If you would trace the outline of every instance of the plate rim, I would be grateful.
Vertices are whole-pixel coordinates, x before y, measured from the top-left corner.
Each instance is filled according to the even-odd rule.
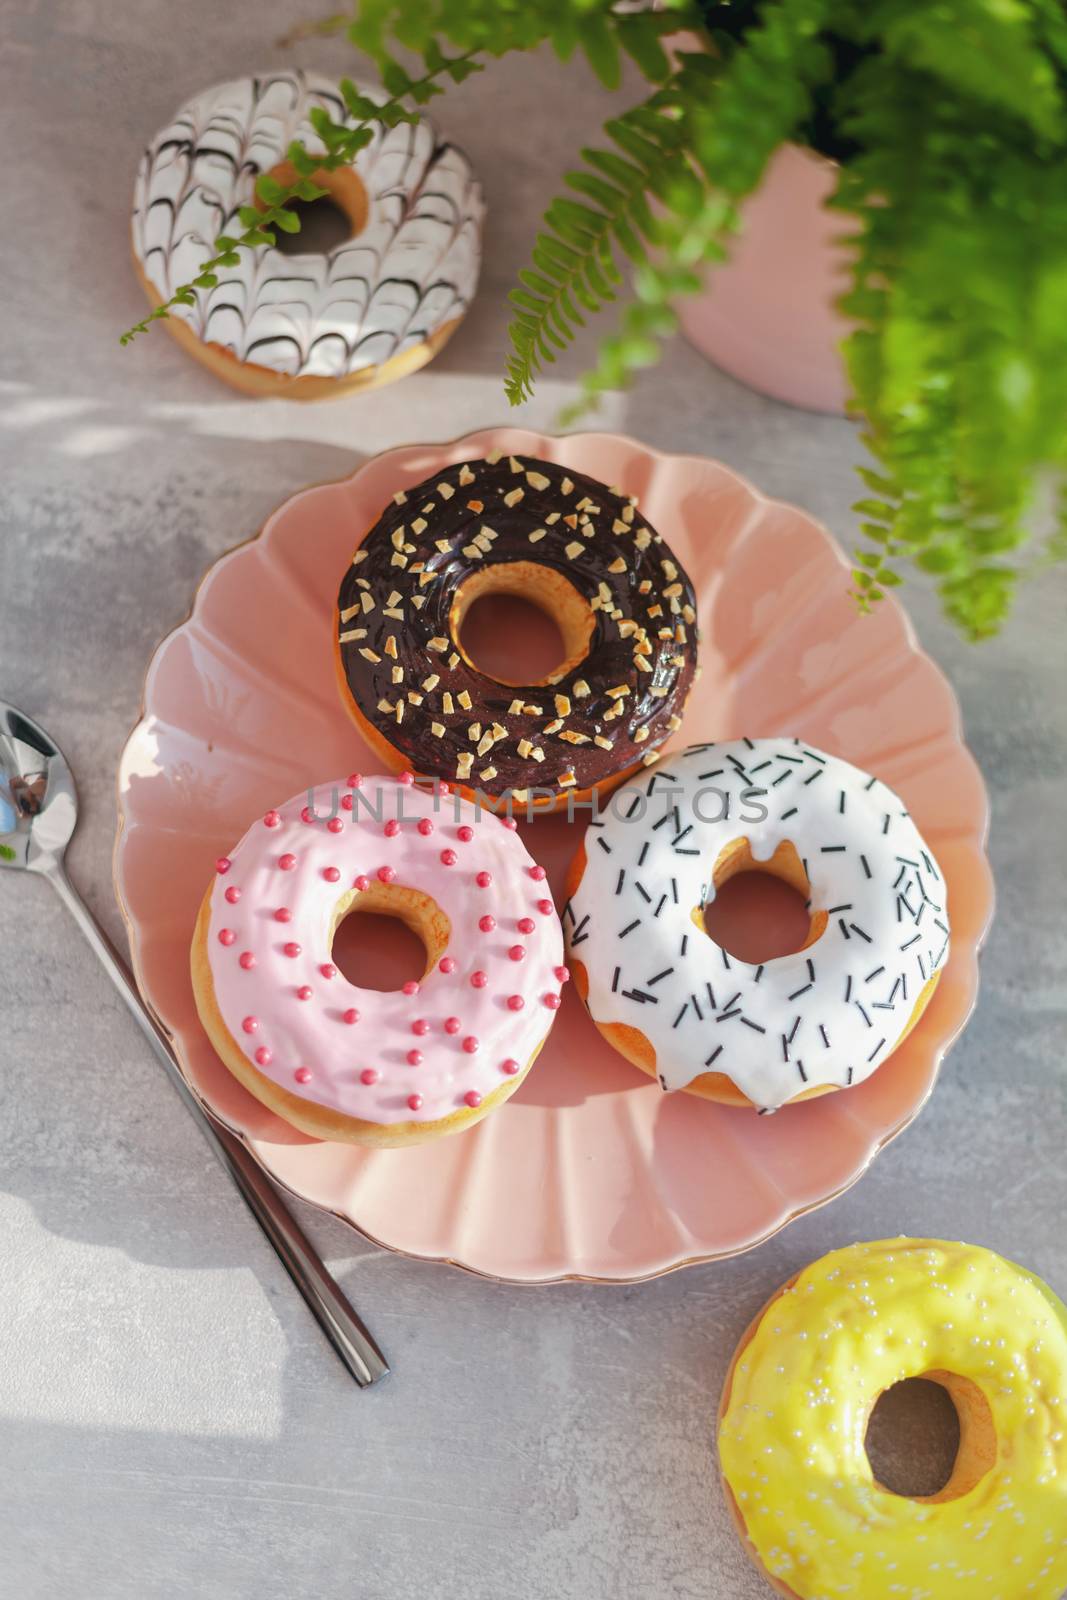
[[[975,845],[985,865],[981,915],[974,939],[965,1004],[952,1031],[936,1046],[937,1059],[925,1091],[904,1117],[869,1148],[863,1160],[840,1187],[780,1216],[756,1238],[735,1247],[674,1258],[651,1270],[618,1275],[569,1273],[516,1277],[496,1273],[449,1255],[409,1250],[377,1237],[347,1213],[306,1196],[272,1169],[254,1136],[216,1111],[189,1075],[177,1037],[155,1007],[144,980],[139,936],[123,892],[123,845],[127,835],[122,776],[129,750],[146,726],[148,686],[167,646],[196,618],[205,589],[219,571],[246,548],[267,537],[274,523],[296,502],[323,489],[351,483],[372,466],[415,449],[452,453],[469,441],[519,436],[552,443],[603,440],[657,461],[710,464],[745,491],[757,505],[799,512],[817,533],[844,574],[851,570],[845,551],[827,525],[803,507],[764,492],[737,469],[713,456],[664,450],[613,430],[579,430],[553,434],[517,425],[488,424],[443,441],[412,440],[369,455],[354,470],[302,486],[275,506],[253,532],[225,549],[201,571],[185,614],[156,640],[143,674],[138,709],[121,746],[115,773],[116,826],[110,859],[113,895],[125,930],[133,975],[141,999],[170,1044],[187,1087],[210,1118],[236,1136],[271,1181],[287,1195],[333,1217],[374,1246],[409,1260],[448,1266],[485,1281],[526,1288],[575,1283],[614,1286],[650,1282],[691,1267],[735,1258],[761,1247],[794,1222],[838,1200],[862,1179],[880,1153],[914,1123],[932,1097],[946,1056],[975,1014],[980,986],[980,956],[995,913],[997,894],[988,853],[991,805],[983,773],[965,740],[962,709],[957,691],[938,661],[924,650],[908,612],[893,593],[882,604],[896,614],[909,653],[920,655],[941,682],[950,708],[952,741],[967,753],[976,775],[981,804],[979,826],[960,837]],[[512,452],[530,453],[527,447],[516,444]]]

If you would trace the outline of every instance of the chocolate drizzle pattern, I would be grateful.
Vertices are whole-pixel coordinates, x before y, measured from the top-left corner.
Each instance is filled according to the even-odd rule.
[[[287,255],[272,247],[242,252],[238,266],[219,269],[216,287],[196,290],[196,304],[173,309],[202,340],[219,344],[239,359],[290,376],[344,377],[423,344],[442,326],[462,316],[477,286],[484,205],[481,190],[462,152],[442,141],[424,118],[389,130],[376,124],[374,138],[352,164],[367,192],[368,216],[359,233],[326,254]],[[335,83],[316,74],[288,71],[226,82],[191,99],[154,139],[142,158],[136,183],[132,228],[134,254],[162,301],[197,274],[221,232],[241,232],[237,209],[253,203],[256,178],[281,163],[292,140],[301,138],[313,155],[325,149],[307,119],[312,107],[323,107],[335,121],[353,124]],[[360,85],[360,92],[379,102],[384,98],[379,89]]]
[[[337,622],[342,664],[352,696],[363,715],[416,770],[462,783],[492,796],[580,791],[657,756],[657,748],[675,731],[696,671],[697,635],[694,589],[661,537],[638,512],[637,502],[580,473],[534,458],[510,456],[457,464],[397,496],[358,548],[341,584]],[[591,607],[593,630],[587,654],[578,664],[539,685],[509,687],[483,675],[463,656],[450,628],[450,611],[462,581],[487,567],[533,561],[566,578]]]
[[[946,888],[939,868],[898,796],[876,777],[792,739],[742,740],[691,746],[648,775],[633,778],[612,795],[606,814],[586,831],[586,871],[563,916],[569,955],[588,969],[588,1008],[599,1023],[630,1023],[651,1041],[662,1088],[681,1089],[706,1070],[724,1073],[761,1109],[775,1109],[810,1086],[859,1084],[893,1052],[924,986],[946,964],[949,942]],[[810,884],[809,911],[827,913],[825,931],[806,949],[759,964],[742,961],[714,943],[703,929],[702,908],[714,897],[713,868],[725,846],[747,836],[754,862],[769,861],[781,843],[793,842]]]

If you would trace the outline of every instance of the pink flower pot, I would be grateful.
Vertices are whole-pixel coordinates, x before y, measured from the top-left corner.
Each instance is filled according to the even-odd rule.
[[[729,261],[709,271],[706,291],[678,305],[683,330],[692,344],[720,368],[760,392],[795,405],[824,412],[843,413],[850,391],[839,347],[850,326],[834,307],[848,283],[848,260],[840,242],[848,223],[824,206],[836,183],[835,164],[797,145],[785,145],[774,155],[762,184],[742,208],[742,230],[734,242]]]

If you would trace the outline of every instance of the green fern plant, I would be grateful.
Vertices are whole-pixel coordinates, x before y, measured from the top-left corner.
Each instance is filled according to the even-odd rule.
[[[379,107],[345,81],[346,123],[315,118],[326,159],[292,146],[296,182],[286,188],[262,178],[240,236],[220,238],[198,277],[122,337],[125,342],[216,279],[237,254],[300,228],[292,202],[316,197],[315,169],[348,163],[369,139],[368,120],[395,124],[496,56],[548,43],[564,61],[580,50],[606,88],[618,89],[624,56],[636,63],[652,92],[604,126],[604,142],[584,148],[534,240],[531,263],[515,286],[505,390],[519,404],[587,319],[615,302],[625,281],[633,290],[568,413],[572,418],[654,361],[677,325],[676,303],[703,288],[706,272],[726,256],[741,208],[782,142],[808,143],[840,162],[834,205],[851,219],[852,283],[841,304],[855,325],[843,351],[875,467],[861,472],[867,492],[858,503],[866,544],[856,553],[855,590],[864,609],[877,603],[909,564],[932,576],[951,619],[971,638],[993,634],[1008,612],[1019,578],[1067,555],[1067,45],[1067,16],[1059,0],[716,0],[665,0],[658,10],[620,8],[611,0],[359,0],[356,9],[297,31],[342,34],[375,61],[390,101]],[[1048,469],[1057,508],[1051,533],[1036,533],[1035,487]],[[667,54],[665,37],[683,27],[698,43]]]

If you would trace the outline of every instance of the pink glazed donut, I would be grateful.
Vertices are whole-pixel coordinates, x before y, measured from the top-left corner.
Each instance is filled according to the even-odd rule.
[[[202,901],[191,952],[192,977],[200,1019],[226,1066],[259,1100],[299,1129],[322,1138],[380,1147],[422,1142],[471,1126],[508,1098],[523,1080],[551,1027],[566,979],[561,925],[541,867],[531,859],[511,820],[481,810],[441,785],[427,793],[407,773],[398,778],[352,776],[308,791],[258,819],[229,854],[216,862],[216,874]],[[422,940],[427,956],[423,977],[389,993],[359,988],[332,961],[333,934],[353,908],[398,917]]]

